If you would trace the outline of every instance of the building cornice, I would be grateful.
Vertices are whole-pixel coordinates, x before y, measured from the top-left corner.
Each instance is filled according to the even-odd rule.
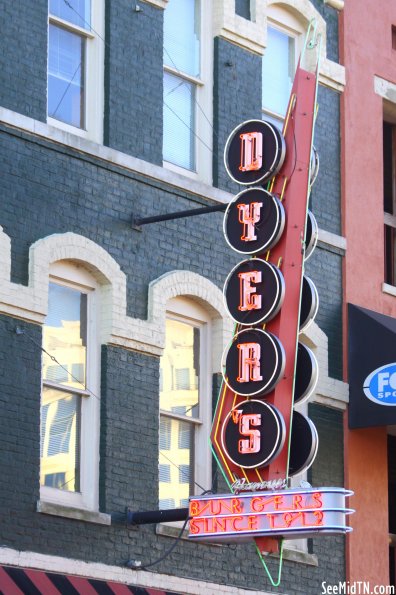
[[[150,163],[117,150],[89,140],[10,110],[0,107],[0,122],[11,127],[40,138],[77,151],[82,154],[96,158],[110,164],[159,182],[171,187],[185,191],[202,199],[211,200],[217,203],[228,203],[233,196],[229,193],[202,182],[185,176],[161,166]]]

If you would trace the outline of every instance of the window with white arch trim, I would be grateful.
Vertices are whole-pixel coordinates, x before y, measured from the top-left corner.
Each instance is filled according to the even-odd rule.
[[[40,449],[40,496],[42,500],[68,506],[91,510],[98,510],[100,382],[99,298],[100,288],[92,275],[83,268],[66,261],[60,261],[51,265],[48,295],[48,310],[43,329],[42,381]]]
[[[298,60],[303,44],[304,29],[302,23],[289,11],[277,5],[271,5],[268,12],[267,33],[267,46],[262,61],[262,108],[263,118],[272,122],[282,128],[286,112],[291,89]]]
[[[199,494],[211,487],[211,461],[208,436],[210,432],[212,391],[211,358],[211,320],[206,310],[191,299],[179,297],[169,300],[167,305],[165,349],[160,361],[160,395],[159,468],[159,507],[163,509],[187,507],[189,495]]]

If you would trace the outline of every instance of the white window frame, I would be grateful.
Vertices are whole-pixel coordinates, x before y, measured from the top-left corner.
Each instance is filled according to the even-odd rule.
[[[207,311],[200,305],[190,299],[182,297],[171,298],[167,303],[166,318],[188,323],[200,329],[200,362],[199,393],[199,417],[195,418],[173,413],[166,410],[159,409],[160,417],[188,422],[195,425],[194,466],[194,495],[203,493],[197,484],[206,489],[210,489],[212,482],[211,453],[208,438],[210,433],[212,404],[212,383],[211,360],[212,326],[211,319]]]
[[[392,192],[392,209],[393,213],[389,213],[384,210],[384,234],[386,233],[385,228],[386,227],[392,228],[394,233],[393,254],[393,260],[392,260],[394,268],[396,268],[396,166],[395,162],[396,156],[396,111],[393,105],[391,109],[387,104],[383,111],[383,124],[389,124],[392,128],[392,155],[393,159],[392,184],[393,185]],[[391,284],[384,281],[384,288],[396,288],[396,278],[395,282]],[[387,263],[385,261],[384,265],[386,268]],[[389,293],[393,293],[391,290]],[[395,271],[394,276],[396,277]]]
[[[193,138],[196,162],[196,170],[190,170],[164,160],[162,165],[172,171],[197,180],[212,184],[213,138],[213,105],[212,101],[213,77],[213,31],[212,0],[200,0],[200,77],[194,77],[184,73],[175,68],[164,64],[164,73],[169,73],[195,85],[195,98],[194,113],[195,129],[193,133]]]
[[[267,27],[273,28],[294,39],[295,43],[295,61],[294,68],[296,69],[298,63],[298,59],[303,46],[305,30],[300,21],[287,10],[279,6],[273,6],[275,5],[269,7]],[[270,110],[264,106],[262,100],[262,119],[267,119],[278,124],[280,128],[282,128],[285,115]]]
[[[49,13],[48,18],[48,32],[51,24],[77,34],[86,40],[85,47],[84,100],[84,128],[79,128],[51,117],[47,115],[47,123],[66,132],[71,133],[98,143],[103,143],[104,88],[104,28],[105,24],[104,7],[104,0],[91,0],[91,22],[90,29],[85,29]]]
[[[93,511],[99,511],[99,439],[100,417],[100,356],[101,352],[99,328],[100,312],[100,287],[92,276],[83,268],[63,261],[51,264],[49,281],[64,286],[79,290],[87,295],[87,349],[86,372],[86,390],[71,389],[42,380],[42,385],[56,388],[60,391],[71,392],[81,395],[81,426],[80,459],[80,492],[72,492],[41,485],[40,490],[40,500],[70,507]]]
[[[396,215],[393,215],[384,211],[384,226],[394,229],[394,235],[395,239],[393,245],[393,258],[394,268],[396,268]],[[388,288],[396,288],[396,280],[392,284],[385,281],[383,284],[385,289]],[[394,294],[392,290],[388,293]],[[396,278],[396,274],[394,273],[394,274]],[[385,234],[385,228],[384,231]]]

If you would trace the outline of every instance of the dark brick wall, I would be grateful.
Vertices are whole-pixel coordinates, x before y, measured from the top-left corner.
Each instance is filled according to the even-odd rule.
[[[141,158],[152,163],[162,164],[162,115],[163,93],[163,11],[145,2],[130,2],[126,0],[106,0],[105,92],[104,143],[110,147]],[[135,4],[139,4],[141,11],[135,12]]]
[[[339,106],[339,93],[319,85],[318,94],[318,101],[319,109],[315,127],[314,144],[318,152],[320,161],[319,174],[313,187],[310,202],[310,207],[316,218],[320,228],[333,233],[341,234],[340,207],[340,138],[339,119],[340,115]]]
[[[257,118],[261,120],[261,58],[220,38],[215,38],[214,51],[213,122],[214,126],[213,153],[213,182],[215,186],[234,193],[238,192],[239,186],[231,181],[225,170],[223,158],[225,143],[232,130],[239,124],[245,120]]]
[[[2,126],[0,130],[1,194],[0,223],[12,241],[12,281],[28,284],[28,251],[32,243],[51,234],[71,231],[86,236],[108,251],[127,275],[128,315],[145,319],[147,315],[147,293],[149,282],[170,270],[182,269],[200,273],[221,287],[227,274],[241,258],[223,241],[221,213],[149,225],[140,233],[130,227],[131,218],[191,208],[206,202],[200,198],[48,141]],[[129,557],[148,563],[162,556],[173,541],[157,534],[151,525],[128,531],[124,526],[102,526],[35,513],[39,492],[39,428],[41,353],[41,328],[0,316],[0,367],[8,373],[0,375],[0,472],[3,479],[1,543],[10,547],[121,566]],[[158,495],[158,358],[109,346],[102,349],[100,499],[101,511],[121,512],[127,504],[139,510],[156,508]],[[162,11],[142,1],[139,13],[125,1],[106,0],[105,142],[110,146],[154,163],[161,163],[162,95]],[[0,104],[44,121],[46,110],[46,59],[47,3],[35,2],[33,10],[19,0],[4,7],[7,32],[18,23],[19,28],[8,46],[14,51],[13,62],[4,60]],[[223,165],[223,148],[230,131],[243,120],[261,117],[261,58],[221,39],[214,40],[214,179],[217,186],[236,193],[240,188],[229,180]],[[183,541],[154,571],[256,589],[279,592],[270,585],[253,546],[208,546]],[[321,170],[313,191],[312,208],[322,228],[339,233],[339,99],[337,93],[320,87],[316,143],[321,159]],[[330,375],[341,376],[341,254],[321,246],[307,263],[307,271],[317,286],[321,301],[317,322],[329,337]],[[285,561],[280,592],[306,595],[317,595],[323,579],[343,579],[343,537],[313,540],[312,549],[319,558],[319,568]],[[339,413],[314,405],[310,415],[318,427],[321,443],[318,458],[312,470],[313,483],[342,483],[342,428]],[[225,490],[224,478],[213,468],[216,488]],[[330,46],[335,43],[334,12],[330,13]],[[28,28],[35,31],[27,51],[24,45]],[[16,335],[16,324],[26,329],[26,334]],[[241,13],[246,3],[237,0],[237,12]],[[214,393],[218,397],[219,377],[215,378]]]
[[[40,350],[41,328],[0,315],[0,361],[7,374],[0,377],[1,432],[0,471],[2,478],[2,506],[1,543],[8,547],[122,566],[129,558],[141,560],[144,565],[160,558],[173,542],[167,537],[156,535],[153,525],[130,530],[121,525],[103,526],[37,513],[35,509],[39,494],[39,427],[41,354]],[[158,433],[158,358],[105,346],[102,357],[101,464],[101,510],[108,512],[122,512],[127,504],[136,510],[156,508],[158,477],[157,463]],[[182,541],[166,559],[151,570],[182,576],[250,588],[280,592],[271,587],[252,544],[233,546],[210,546]],[[313,550],[319,557],[319,568],[284,561],[281,592],[308,595],[317,595],[322,580],[342,579],[342,539],[324,538],[313,543]],[[328,483],[338,485],[342,480],[342,433],[339,414],[315,405],[309,413],[317,426],[321,440],[319,458],[313,470],[313,481],[317,484]],[[26,331],[21,336],[15,333],[16,325]]]
[[[317,404],[309,404],[308,410],[308,415],[315,425],[317,429],[319,437],[319,447],[317,456],[309,472],[313,485],[320,487],[329,486],[335,486],[342,487],[344,483],[343,448],[343,411],[333,409]]]
[[[326,248],[318,246],[305,266],[306,273],[314,282],[319,294],[319,309],[315,321],[328,337],[329,363],[329,376],[342,380],[342,256],[339,250],[335,249]]]
[[[126,505],[133,505],[135,510],[153,510],[158,508],[158,440],[159,432],[158,423],[159,401],[159,362],[158,358],[116,348],[103,346],[102,355],[101,431],[100,478],[101,483],[100,496],[101,509],[110,512],[124,510]]]
[[[241,259],[226,245],[222,230],[222,213],[217,213],[148,225],[140,233],[131,228],[131,214],[141,217],[201,206],[186,192],[164,186],[98,160],[87,158],[76,152],[38,139],[32,144],[25,135],[12,131],[1,135],[0,148],[3,174],[0,182],[4,199],[1,208],[1,223],[5,231],[12,239],[12,277],[15,282],[27,284],[29,246],[37,240],[50,234],[71,231],[90,238],[108,251],[127,275],[128,299],[128,314],[135,317],[146,318],[148,283],[168,271],[179,269],[189,270],[205,276],[221,287],[229,271]]]
[[[324,4],[323,0],[311,0],[312,3],[325,20],[326,22],[327,51],[327,58],[336,62],[339,62],[339,29],[338,25],[339,21],[338,12],[333,8]]]
[[[10,530],[15,533],[16,544],[22,534],[27,533],[24,537],[31,548],[34,543],[34,536],[30,530],[26,532],[22,517],[32,517],[39,494],[39,469],[40,443],[38,431],[40,420],[41,364],[41,327],[27,324],[21,321],[0,315],[0,434],[1,488],[2,518],[0,531],[3,539]],[[17,327],[25,334],[16,334]]]
[[[249,20],[251,19],[250,6],[250,0],[235,0],[235,12],[237,15]]]
[[[232,130],[243,121],[248,119],[261,118],[261,58],[243,50],[220,38],[215,38],[214,128],[215,132],[214,136],[213,175],[214,185],[236,194],[241,188],[230,179],[224,168],[223,156],[225,143]],[[310,206],[321,228],[340,235],[340,170],[339,93],[319,85],[318,94],[319,109],[315,129],[314,143],[319,154],[320,162],[319,174],[313,187]]]
[[[16,0],[12,2],[0,0],[0,24],[2,48],[0,55],[0,102],[1,106],[41,121],[46,121],[47,105],[47,54],[48,0],[36,0],[30,3],[23,0]]]
[[[135,12],[135,6],[126,0],[106,0],[105,63],[105,92],[104,141],[106,145],[154,163],[162,163],[162,79],[163,11],[143,1],[139,2],[142,11]],[[12,3],[0,1],[3,50],[0,54],[0,105],[46,123],[47,113],[47,63],[48,1],[38,0],[33,3],[16,0]]]
[[[331,486],[343,487],[344,483],[343,452],[343,412],[316,404],[309,404],[309,416],[317,428],[319,439],[319,446],[318,453],[313,465],[309,471],[309,479],[312,485],[320,487]],[[321,561],[321,565],[318,571],[321,576],[321,581],[325,581],[329,584],[337,584],[345,579],[345,538],[341,536],[329,536],[322,538],[315,538],[311,540],[311,548]]]

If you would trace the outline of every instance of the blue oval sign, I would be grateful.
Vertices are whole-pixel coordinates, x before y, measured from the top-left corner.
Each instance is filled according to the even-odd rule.
[[[363,388],[365,395],[372,401],[379,405],[392,406],[396,406],[396,363],[391,363],[380,367],[373,371],[364,381]]]

